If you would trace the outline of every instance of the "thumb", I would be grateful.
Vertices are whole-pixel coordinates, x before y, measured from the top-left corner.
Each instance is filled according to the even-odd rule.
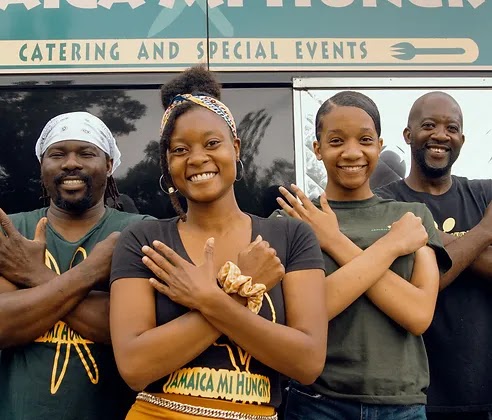
[[[205,260],[204,265],[208,266],[208,269],[212,272],[214,268],[214,238],[212,237],[208,239],[207,240],[204,247],[204,255],[205,257],[204,262]]]
[[[46,217],[42,217],[37,224],[35,231],[34,237],[34,241],[45,243],[46,243],[46,232],[48,220]]]
[[[320,203],[322,211],[326,213],[331,213],[331,208],[328,203],[326,196],[326,193],[323,191],[320,197]]]
[[[252,250],[256,245],[260,243],[263,239],[261,235],[258,235],[254,241],[250,243],[246,249],[248,251]]]

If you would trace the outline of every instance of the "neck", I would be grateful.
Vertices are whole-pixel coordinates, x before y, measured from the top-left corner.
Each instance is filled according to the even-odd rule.
[[[440,195],[445,193],[451,188],[452,184],[452,180],[451,176],[450,171],[442,176],[437,178],[432,178],[427,176],[412,162],[411,170],[409,176],[404,180],[408,187],[409,187],[415,191],[420,192],[425,192],[434,195]]]
[[[52,227],[63,236],[67,240],[75,241],[83,236],[102,218],[105,213],[105,208],[103,198],[98,203],[89,209],[82,213],[75,213],[59,208],[51,200],[47,215],[48,219]]]
[[[233,192],[230,193],[211,203],[200,203],[188,201],[187,222],[185,223],[191,227],[208,232],[214,232],[219,234],[228,230],[238,220],[247,216],[239,209]]]
[[[335,185],[332,183],[328,182],[325,190],[326,196],[328,200],[337,201],[358,201],[365,200],[371,198],[374,194],[370,188],[369,182],[360,187],[356,189],[350,189]]]

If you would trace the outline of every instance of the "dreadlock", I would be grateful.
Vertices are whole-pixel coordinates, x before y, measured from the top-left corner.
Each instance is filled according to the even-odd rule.
[[[161,98],[164,109],[170,106],[175,96],[181,94],[205,94],[220,100],[220,85],[211,72],[206,69],[204,65],[200,65],[189,69],[184,72],[177,77],[161,87]],[[168,165],[167,155],[170,145],[170,141],[175,125],[177,118],[190,110],[200,106],[190,102],[184,102],[175,108],[170,115],[160,138],[160,165],[164,181],[167,187],[172,187],[174,191],[169,193],[172,206],[182,221],[186,221],[187,217],[179,201],[176,188],[174,186]]]
[[[110,207],[114,208],[120,211],[124,210],[123,209],[123,206],[119,198],[120,196],[114,177],[112,175],[107,178],[107,183],[104,196],[104,202],[106,203],[108,198],[111,198],[112,203]]]

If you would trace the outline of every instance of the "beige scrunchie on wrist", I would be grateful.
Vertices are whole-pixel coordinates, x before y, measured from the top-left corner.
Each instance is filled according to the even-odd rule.
[[[220,285],[227,294],[231,294],[236,293],[241,296],[247,298],[247,308],[257,315],[261,308],[264,294],[266,290],[266,285],[259,283],[253,284],[251,276],[242,275],[240,269],[233,262],[227,261],[218,272],[218,281]]]

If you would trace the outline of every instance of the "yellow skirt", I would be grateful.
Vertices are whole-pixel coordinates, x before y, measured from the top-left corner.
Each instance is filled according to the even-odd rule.
[[[244,414],[264,416],[274,416],[275,412],[274,408],[269,406],[262,406],[236,403],[225,401],[198,397],[169,394],[151,394],[157,397],[172,401],[197,407],[201,407],[222,410]],[[132,407],[127,415],[126,420],[206,420],[211,420],[207,417],[180,412],[165,408],[146,401],[137,400]]]

